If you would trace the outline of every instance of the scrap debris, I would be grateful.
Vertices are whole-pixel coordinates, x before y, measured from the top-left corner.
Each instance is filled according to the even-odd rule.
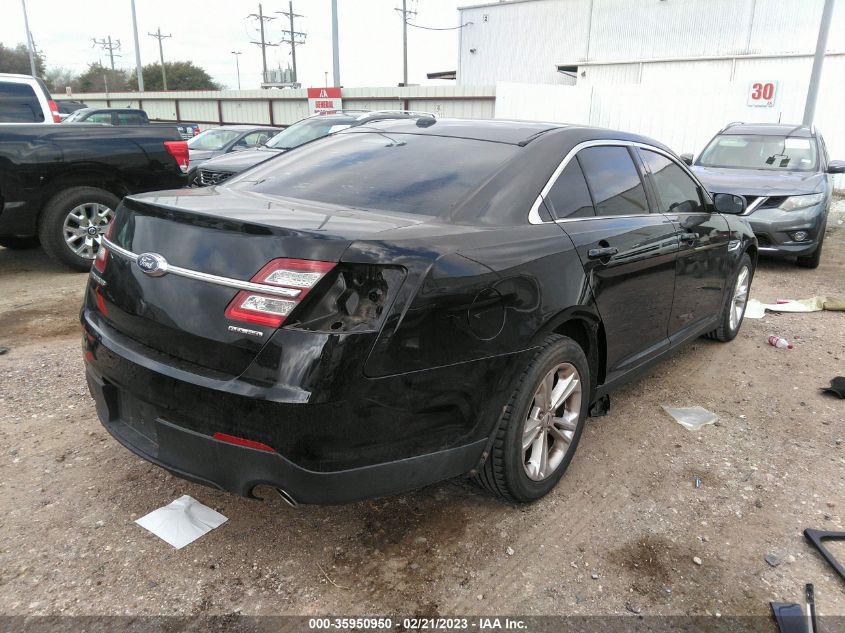
[[[842,399],[845,399],[845,377],[841,376],[838,376],[830,380],[830,386],[820,388],[823,392],[830,393],[837,396]]]
[[[167,505],[158,509],[136,520],[137,524],[151,532],[177,549],[180,549],[227,521],[227,517],[204,505],[186,494]]]
[[[759,319],[764,317],[766,311],[777,312],[803,313],[821,311],[845,311],[845,299],[835,297],[815,296],[810,298],[797,300],[781,299],[772,304],[766,304],[756,299],[750,299],[746,305],[745,318]]]
[[[677,422],[689,430],[694,431],[698,431],[703,425],[713,424],[719,419],[716,414],[701,407],[669,407],[662,405],[660,406]]]

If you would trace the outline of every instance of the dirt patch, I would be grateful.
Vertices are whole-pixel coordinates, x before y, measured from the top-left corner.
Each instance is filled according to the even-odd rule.
[[[34,342],[45,339],[62,338],[81,335],[81,328],[78,319],[81,304],[67,298],[61,298],[35,308],[26,306],[21,306],[4,313],[0,317],[0,343],[8,343]]]

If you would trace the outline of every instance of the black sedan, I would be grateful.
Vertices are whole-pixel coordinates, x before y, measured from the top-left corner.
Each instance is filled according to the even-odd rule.
[[[467,473],[504,499],[526,503],[548,493],[567,469],[587,418],[607,411],[609,392],[701,334],[728,342],[740,329],[757,255],[757,242],[741,214],[745,200],[726,193],[711,198],[687,168],[667,147],[647,138],[610,130],[527,122],[417,119],[355,126],[233,178],[222,186],[130,196],[120,205],[91,273],[82,312],[87,380],[103,425],[126,448],[182,477],[247,496],[260,484],[276,488],[289,503],[332,503],[399,492]]]

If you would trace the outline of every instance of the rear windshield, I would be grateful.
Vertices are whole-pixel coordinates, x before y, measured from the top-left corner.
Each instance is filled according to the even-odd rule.
[[[814,139],[805,137],[774,136],[766,135],[722,135],[715,137],[699,157],[698,165],[712,167],[769,170],[782,171],[815,171],[818,164],[816,143]]]
[[[0,81],[0,122],[11,123],[37,123],[44,122],[44,115],[42,107],[35,92],[31,86],[25,83],[9,82]]]
[[[239,182],[251,191],[356,208],[386,210],[439,216],[453,209],[520,149],[516,146],[502,143],[441,136],[362,131],[340,134],[282,156],[248,172]]]

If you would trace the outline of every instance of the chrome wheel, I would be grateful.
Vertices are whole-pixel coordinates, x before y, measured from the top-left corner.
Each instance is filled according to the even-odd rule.
[[[99,203],[83,203],[73,208],[68,214],[63,223],[63,236],[66,244],[76,255],[85,259],[94,259],[102,239],[113,216],[113,210],[107,206]]]
[[[522,440],[523,464],[526,475],[532,480],[541,481],[553,474],[562,462],[573,440],[580,415],[582,392],[581,378],[576,368],[571,363],[562,363],[547,373],[535,392],[529,412],[524,424]]]
[[[739,272],[733,293],[729,317],[729,326],[732,332],[737,330],[742,320],[747,303],[749,286],[749,276],[750,272],[748,266],[743,266]]]

